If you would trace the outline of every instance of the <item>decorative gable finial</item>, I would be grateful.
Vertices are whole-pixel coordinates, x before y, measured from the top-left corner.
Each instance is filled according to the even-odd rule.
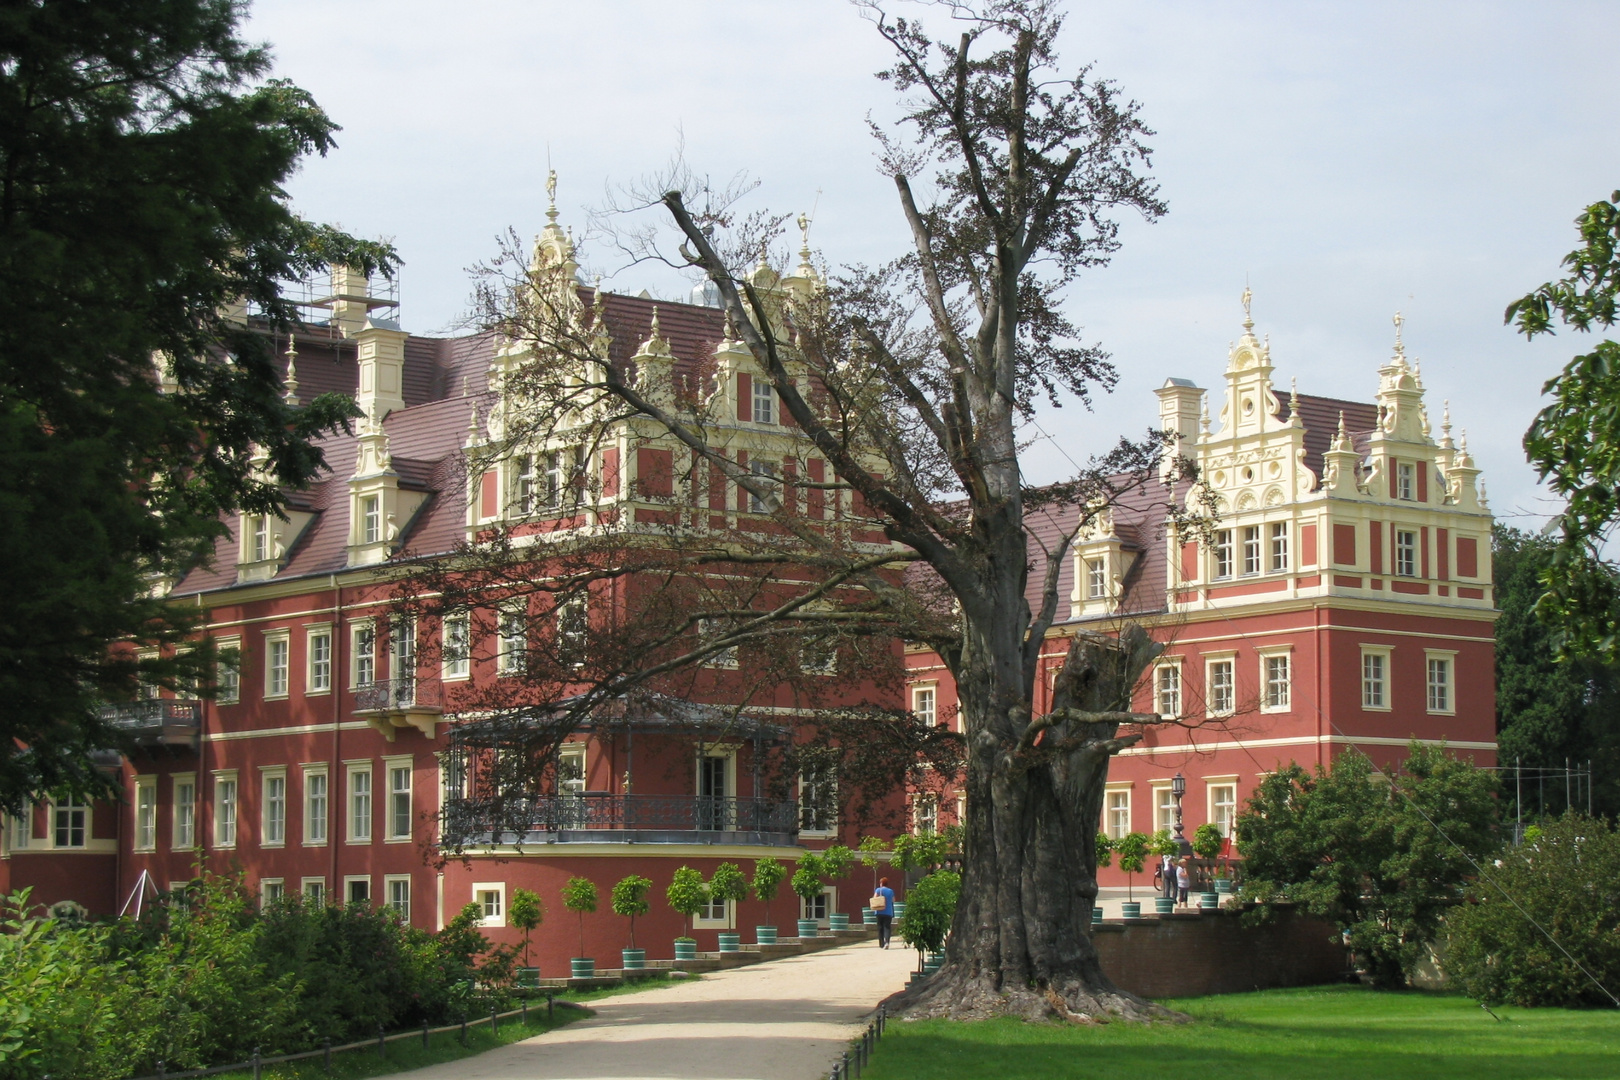
[[[1396,357],[1404,360],[1405,355],[1402,337],[1402,328],[1405,321],[1401,312],[1397,310],[1392,319],[1395,329],[1394,353]]]
[[[1341,409],[1338,416],[1338,425],[1335,437],[1333,449],[1342,451],[1351,449],[1350,440],[1346,427],[1345,414]]]
[[[1285,426],[1293,428],[1303,428],[1303,422],[1300,413],[1300,404],[1297,386],[1297,377],[1291,377],[1290,406],[1290,416]]]
[[[1244,312],[1244,318],[1243,325],[1246,332],[1252,330],[1254,324],[1252,318],[1251,308],[1252,300],[1252,293],[1250,288],[1246,281],[1244,290],[1241,296],[1241,302]]]
[[[558,215],[555,199],[557,187],[557,173],[555,169],[549,169],[546,184],[549,205],[546,214],[550,225],[555,227]]]
[[[295,339],[289,334],[289,343],[285,353],[287,360],[287,371],[285,381],[284,399],[288,405],[297,405],[299,401],[297,393],[298,385],[296,377],[296,360],[297,352]]]

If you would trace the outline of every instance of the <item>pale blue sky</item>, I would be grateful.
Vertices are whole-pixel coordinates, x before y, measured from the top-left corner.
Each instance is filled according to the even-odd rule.
[[[1247,274],[1259,331],[1270,333],[1282,390],[1297,375],[1302,391],[1370,400],[1399,307],[1409,352],[1421,359],[1435,423],[1444,397],[1482,465],[1497,515],[1534,525],[1547,510],[1518,445],[1544,382],[1582,343],[1567,336],[1528,345],[1500,324],[1505,303],[1555,273],[1578,209],[1620,185],[1620,139],[1615,138],[1612,44],[1620,30],[1620,6],[1609,3],[1075,3],[1070,5],[1065,56],[1090,61],[1143,105],[1170,214],[1153,227],[1130,221],[1121,254],[1072,290],[1073,315],[1115,355],[1123,379],[1093,416],[1076,407],[1040,418],[1050,434],[1027,454],[1030,475],[1047,480],[1157,416],[1150,390],[1171,375],[1218,387]],[[892,94],[871,76],[887,60],[881,41],[843,0],[593,0],[589,3],[257,0],[249,33],[273,43],[280,73],[309,89],[344,128],[337,152],[308,166],[291,187],[301,211],[365,234],[393,236],[404,255],[403,320],[416,333],[443,331],[459,317],[469,290],[465,268],[494,251],[493,235],[509,225],[533,234],[543,222],[546,157],[559,172],[564,216],[581,225],[606,188],[660,167],[683,135],[689,163],[720,178],[745,170],[762,181],[757,204],[797,213],[819,200],[812,240],[831,263],[886,260],[905,244],[891,184],[876,173],[864,116],[892,114]],[[680,282],[637,268],[612,279],[615,290],[676,294]]]

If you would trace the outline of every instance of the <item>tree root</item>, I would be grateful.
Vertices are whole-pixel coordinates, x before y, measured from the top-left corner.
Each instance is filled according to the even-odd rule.
[[[905,1020],[940,1018],[965,1021],[1010,1016],[1029,1021],[1058,1021],[1081,1024],[1134,1023],[1181,1023],[1190,1021],[1190,1017],[1118,988],[1089,986],[1078,979],[1013,988],[995,986],[990,978],[953,974],[947,966],[930,978],[888,998],[884,1003],[892,1017]]]

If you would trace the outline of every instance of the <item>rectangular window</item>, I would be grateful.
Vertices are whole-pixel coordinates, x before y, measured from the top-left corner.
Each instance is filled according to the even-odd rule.
[[[1417,531],[1397,530],[1395,545],[1395,575],[1400,576],[1417,577],[1418,555]]]
[[[279,846],[285,843],[286,829],[286,778],[284,773],[269,773],[263,777],[263,802],[262,813],[263,845],[268,846]]]
[[[1230,659],[1210,660],[1208,668],[1208,708],[1211,715],[1229,715],[1235,711],[1235,661]]]
[[[173,783],[173,847],[180,851],[190,850],[196,846],[195,822],[196,818],[196,792],[194,780],[188,777],[184,779],[176,778]]]
[[[68,796],[53,803],[53,843],[56,848],[84,848],[88,839],[89,819],[89,805],[75,796]]]
[[[1388,699],[1387,672],[1388,658],[1386,653],[1363,652],[1362,657],[1362,674],[1363,708],[1383,710],[1389,708]]]
[[[311,905],[319,905],[325,903],[326,883],[324,878],[303,878],[301,882],[301,893],[307,903]]]
[[[374,495],[361,498],[361,544],[373,544],[382,540],[380,505],[380,497]]]
[[[711,896],[706,898],[696,917],[697,923],[717,923],[729,926],[730,922],[729,901]]]
[[[289,683],[289,639],[285,636],[266,638],[265,694],[266,698],[279,698],[287,696]]]
[[[350,904],[365,904],[371,901],[370,881],[369,876],[354,876],[345,878],[345,901]]]
[[[762,378],[754,378],[752,382],[752,417],[756,424],[774,424],[773,386]]]
[[[1427,689],[1428,711],[1435,713],[1448,713],[1452,711],[1451,679],[1451,661],[1447,658],[1430,657],[1427,661]]]
[[[1291,694],[1291,658],[1287,655],[1264,656],[1263,663],[1266,708],[1272,710],[1285,710],[1290,708]]]
[[[1290,565],[1289,550],[1289,525],[1284,522],[1270,524],[1270,571],[1279,572],[1288,570]]]
[[[451,802],[465,798],[466,792],[465,788],[466,770],[463,756],[459,753],[447,753],[440,757],[440,791],[441,807],[448,806]]]
[[[215,779],[215,843],[217,847],[227,848],[235,846],[237,829],[237,780],[233,777]]]
[[[579,795],[586,790],[586,745],[578,743],[562,746],[558,752],[558,787],[561,794]]]
[[[323,629],[309,631],[307,639],[308,665],[308,693],[322,693],[330,691],[332,680],[332,639],[331,630]]]
[[[473,888],[473,900],[480,910],[482,918],[481,922],[484,927],[500,927],[505,925],[504,883],[474,883]]]
[[[764,497],[753,492],[749,492],[749,512],[754,513],[767,513],[772,509],[769,494],[774,490],[775,470],[768,462],[756,460],[750,463],[750,471],[758,480],[768,494]]]
[[[217,661],[216,674],[218,702],[222,704],[236,703],[240,697],[240,682],[241,660],[239,641],[235,639],[217,641]]]
[[[1129,788],[1107,789],[1105,803],[1105,828],[1108,836],[1112,839],[1123,839],[1131,830],[1131,793]]]
[[[516,609],[505,609],[499,613],[497,671],[499,675],[514,675],[523,672],[526,666],[528,648],[526,620],[523,612]]]
[[[389,839],[409,839],[411,835],[412,817],[412,767],[408,765],[394,765],[389,768]]]
[[[389,641],[390,677],[397,681],[414,681],[416,673],[415,657],[416,649],[416,621],[413,616],[391,619],[389,626]]]
[[[561,507],[567,478],[566,473],[566,452],[554,450],[544,454],[545,473],[543,495],[544,499],[543,506],[547,509],[556,509]]]
[[[353,686],[358,689],[370,686],[376,679],[376,632],[373,625],[369,622],[352,627],[353,643]]]
[[[284,899],[285,895],[285,887],[283,879],[260,879],[261,908],[267,907]]]
[[[1165,786],[1154,786],[1155,830],[1173,831],[1176,818],[1176,803],[1172,788]]]
[[[1222,836],[1228,838],[1232,836],[1236,813],[1236,785],[1231,783],[1220,783],[1210,785],[1211,820],[1220,830]]]
[[[929,794],[920,794],[914,797],[913,812],[913,831],[917,834],[935,834],[938,830],[938,802],[936,796]]]
[[[349,842],[370,843],[372,831],[372,775],[369,767],[351,768],[348,774],[349,788]]]
[[[156,776],[136,779],[134,818],[135,824],[133,841],[136,850],[150,851],[156,848],[157,819]]]
[[[826,923],[830,905],[829,900],[832,889],[826,888],[818,895],[808,898],[801,898],[801,917],[808,920],[814,920],[820,923]]]
[[[305,794],[304,843],[313,845],[326,843],[328,827],[328,775],[325,769],[306,771],[304,780]]]
[[[457,613],[445,617],[443,627],[442,657],[444,678],[467,678],[470,673],[470,649],[469,616],[465,613]]]
[[[917,686],[912,689],[912,711],[925,726],[935,726],[937,722],[937,713],[936,709],[937,691],[935,685]]]
[[[402,921],[409,922],[410,915],[411,878],[407,875],[391,875],[385,878],[385,901],[389,909],[399,916]]]
[[[1214,579],[1232,578],[1234,553],[1232,529],[1216,530],[1213,548],[1214,560]]]
[[[252,518],[251,562],[265,562],[270,557],[268,517],[262,515]]]
[[[1396,475],[1397,497],[1402,500],[1409,501],[1414,501],[1416,497],[1416,468],[1414,463],[1406,462],[1397,462],[1396,467]]]
[[[800,775],[800,832],[829,833],[837,829],[837,802],[835,777],[831,765],[818,768],[806,768]]]
[[[12,851],[28,849],[32,839],[33,829],[33,805],[25,805],[21,812],[7,816],[8,846]]]
[[[1086,559],[1087,583],[1087,598],[1093,600],[1106,598],[1106,564],[1104,559]]]
[[[709,656],[704,662],[706,666],[733,669],[738,668],[737,652],[734,646],[719,651]],[[727,626],[722,620],[712,619],[699,619],[699,636],[706,638],[721,634],[727,630]]]
[[[512,461],[512,489],[511,508],[516,515],[525,516],[531,514],[535,508],[535,483],[534,460],[531,455],[520,455]]]
[[[588,604],[585,596],[574,596],[562,603],[557,610],[557,627],[559,650],[563,659],[578,666],[583,663],[588,631]]]
[[[1260,528],[1256,526],[1243,527],[1243,575],[1250,575],[1258,574],[1262,571]]]
[[[1181,672],[1178,665],[1162,665],[1156,669],[1156,710],[1161,717],[1173,718],[1181,715],[1182,699]]]

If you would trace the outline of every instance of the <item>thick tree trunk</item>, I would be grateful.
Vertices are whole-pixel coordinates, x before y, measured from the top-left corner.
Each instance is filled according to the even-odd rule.
[[[994,666],[965,658],[960,685],[962,714],[969,744],[963,891],[940,973],[894,1002],[907,1016],[969,1019],[1000,1015],[1085,1021],[1179,1019],[1179,1015],[1114,986],[1100,966],[1090,934],[1092,908],[1097,893],[1095,844],[1110,756],[1126,741],[1117,739],[1117,724],[1059,722],[1043,730],[1036,745],[1020,750],[1019,741],[1031,718],[1021,687],[994,678]],[[1128,710],[1134,682],[1158,650],[1134,625],[1114,644],[1076,638],[1056,688],[1054,710],[1073,708],[1091,712]]]

